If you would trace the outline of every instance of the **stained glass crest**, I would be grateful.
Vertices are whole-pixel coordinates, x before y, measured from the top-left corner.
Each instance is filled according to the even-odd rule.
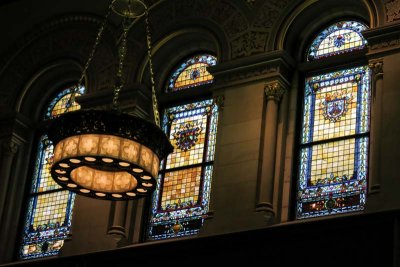
[[[305,95],[303,105],[303,115],[302,132],[300,148],[300,160],[297,205],[297,218],[306,218],[355,211],[364,209],[366,197],[367,183],[369,131],[370,109],[370,72],[367,66],[363,66],[334,72],[307,78],[305,84]]]
[[[51,177],[50,170],[53,159],[53,144],[46,136],[42,136],[38,147],[31,189],[29,198],[27,214],[25,218],[24,232],[20,254],[20,259],[30,259],[57,255],[62,247],[65,239],[69,236],[70,232],[72,216],[72,210],[75,198],[75,194],[61,188]],[[67,107],[68,101],[72,92],[73,88],[67,88],[59,93],[51,102],[48,107],[45,114],[45,119],[51,119],[65,112]],[[68,111],[78,110],[81,107],[74,101]],[[80,87],[77,95],[84,93],[84,88]]]
[[[169,81],[168,85],[167,92],[172,92],[181,90],[213,82],[213,76],[208,72],[207,67],[216,65],[216,58],[211,55],[199,55],[190,58],[182,63],[173,73]]]
[[[196,234],[203,223],[203,217],[208,211],[210,189],[212,176],[218,116],[218,108],[212,99],[166,109],[163,121],[163,127],[174,147],[174,151],[161,164],[161,169],[156,190],[153,196],[149,233],[149,239],[161,239]]]
[[[348,52],[362,49],[366,46],[367,42],[362,35],[362,31],[366,30],[367,26],[361,22],[353,21],[341,21],[330,26],[321,32],[313,41],[309,49],[307,56],[308,61],[319,59]]]

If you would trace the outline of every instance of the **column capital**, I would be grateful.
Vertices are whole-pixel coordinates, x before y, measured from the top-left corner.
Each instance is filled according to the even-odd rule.
[[[3,151],[4,152],[8,154],[13,154],[17,153],[18,149],[19,149],[19,145],[16,141],[12,140],[2,141],[1,147]]]
[[[217,105],[219,111],[223,110],[224,106],[225,99],[224,95],[217,95],[213,97],[213,102],[216,106]]]
[[[383,59],[375,59],[377,60],[373,60],[369,61],[369,65],[368,65],[372,72],[372,75],[374,79],[377,79],[383,76]]]
[[[264,88],[265,94],[267,98],[267,100],[273,100],[277,102],[280,102],[286,90],[286,86],[281,82],[277,80],[273,81],[265,83]]]

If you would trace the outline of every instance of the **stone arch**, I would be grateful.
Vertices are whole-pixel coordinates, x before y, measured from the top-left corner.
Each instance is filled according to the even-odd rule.
[[[91,50],[100,24],[102,20],[96,17],[84,15],[72,15],[55,20],[45,22],[42,27],[38,27],[38,30],[20,40],[16,46],[7,54],[11,55],[6,59],[0,72],[0,82],[4,85],[0,90],[1,99],[0,102],[0,109],[13,109],[21,104],[24,100],[20,99],[30,90],[26,86],[34,84],[34,79],[38,78],[38,74],[48,74],[53,73],[53,78],[48,76],[49,80],[53,79],[56,74],[62,83],[63,77],[63,73],[75,72],[74,79],[79,79],[79,74],[88,57]],[[114,74],[115,64],[115,56],[116,50],[114,47],[115,39],[110,28],[114,27],[110,25],[105,29],[104,35],[91,64],[88,71],[87,82],[90,86],[89,91],[100,90],[110,85],[110,76]],[[59,66],[60,62],[74,62],[77,64],[67,64],[68,68],[54,72],[50,71],[50,66]],[[65,78],[66,83],[73,77]]]
[[[166,80],[171,73],[171,70],[183,59],[194,54],[203,52],[210,53],[216,56],[219,62],[222,53],[215,36],[210,32],[200,28],[188,28],[183,30],[171,33],[155,45],[153,51],[153,62],[157,89],[160,93],[164,92]],[[147,83],[149,80],[148,61],[146,57],[145,61],[141,64],[137,82]]]
[[[280,26],[274,45],[278,50],[283,49],[293,56],[297,61],[301,61],[303,56],[303,52],[310,41],[318,31],[331,22],[341,18],[345,19],[348,18],[358,19],[366,23],[371,27],[376,27],[377,23],[381,23],[378,14],[379,12],[372,3],[373,2],[368,0],[362,1],[352,1],[340,0],[333,2],[326,2],[322,3],[319,1],[309,0],[297,6],[288,16],[285,21],[287,21]]]
[[[207,0],[194,0],[189,2],[184,0],[179,0],[175,1],[160,1],[153,5],[149,10],[153,44],[160,44],[169,38],[177,32],[188,29],[200,29],[201,32],[208,31],[213,37],[218,44],[219,50],[218,54],[221,61],[227,61],[232,57],[230,40],[239,35],[248,28],[248,23],[247,19],[240,9],[231,1],[223,0],[219,1]],[[145,35],[143,18],[135,22],[131,30],[130,39],[135,45],[135,50],[142,50],[143,52],[138,55],[144,55],[143,40]],[[137,63],[144,61],[141,57]]]
[[[44,67],[36,73],[31,78],[20,92],[15,107],[16,111],[35,121],[40,121],[43,117],[44,111],[42,107],[45,107],[54,94],[64,87],[74,84],[80,78],[82,66],[77,61],[71,60],[59,60]]]

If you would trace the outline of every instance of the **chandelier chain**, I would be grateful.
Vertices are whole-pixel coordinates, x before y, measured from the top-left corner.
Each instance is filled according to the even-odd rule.
[[[127,37],[129,29],[129,23],[130,21],[128,17],[124,17],[123,24],[123,32],[121,42],[119,49],[119,59],[117,73],[117,79],[116,84],[114,89],[113,106],[115,108],[116,108],[118,104],[119,94],[124,85],[124,75],[123,71],[124,63],[126,57],[127,51]]]
[[[145,19],[146,29],[147,45],[147,49],[149,64],[150,77],[152,94],[152,103],[154,115],[154,120],[156,125],[160,127],[160,118],[158,108],[158,101],[157,101],[155,85],[154,74],[152,61],[152,57],[151,50],[152,50],[151,39],[150,26],[147,5],[145,8]]]
[[[68,101],[65,112],[68,112],[69,108],[72,106],[75,101],[75,99],[76,95],[79,90],[80,86],[81,86],[87,70],[93,58],[101,39],[104,30],[109,16],[111,12],[113,5],[116,0],[112,0],[109,5],[107,13],[104,18],[102,22],[96,37],[95,42],[83,69],[80,77],[78,82],[75,87]]]

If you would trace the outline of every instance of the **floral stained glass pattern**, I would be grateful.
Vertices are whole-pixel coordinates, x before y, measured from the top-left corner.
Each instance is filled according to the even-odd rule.
[[[174,72],[169,81],[167,92],[172,92],[182,90],[188,88],[197,86],[213,82],[213,76],[207,71],[207,67],[216,65],[216,57],[209,55],[201,55],[192,57],[181,64]]]
[[[359,210],[364,208],[367,184],[368,146],[370,107],[370,76],[368,67],[357,67],[312,77],[306,79],[301,140],[298,192],[297,213],[297,218],[313,217]]]
[[[334,24],[327,28],[318,35],[314,40],[308,52],[308,59],[309,61],[322,58],[357,50],[364,48],[367,43],[367,41],[362,37],[361,32],[367,29],[366,25],[359,22],[353,21],[343,21]]]
[[[25,223],[23,239],[20,254],[20,259],[30,259],[49,256],[53,256],[58,254],[70,232],[72,214],[72,210],[75,194],[69,192],[60,188],[51,178],[50,171],[53,159],[53,144],[48,140],[46,136],[42,136],[39,145],[36,158],[33,180],[29,198],[27,214],[25,218]],[[65,112],[69,97],[72,92],[72,88],[67,88],[58,94],[58,95],[50,104],[45,115],[45,119],[51,119]],[[78,104],[74,102],[68,111],[76,110],[80,108]],[[83,93],[84,89],[80,87],[79,94]]]
[[[153,196],[149,233],[149,239],[159,239],[196,234],[202,225],[204,216],[208,210],[210,186],[211,184],[218,116],[218,110],[216,104],[211,100],[197,102],[167,109],[164,114],[163,125],[165,131],[169,136],[171,142],[174,146],[174,152],[162,163],[157,188]]]

